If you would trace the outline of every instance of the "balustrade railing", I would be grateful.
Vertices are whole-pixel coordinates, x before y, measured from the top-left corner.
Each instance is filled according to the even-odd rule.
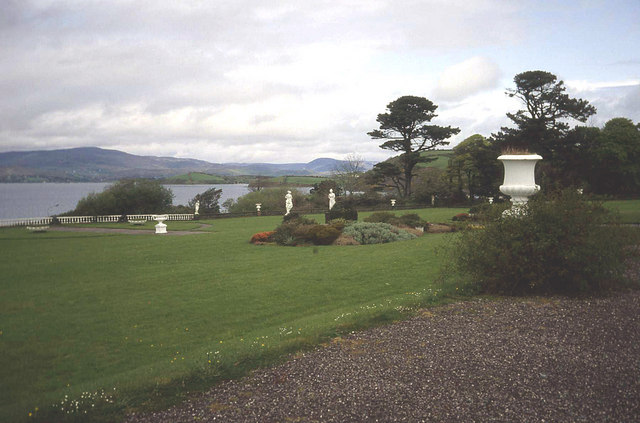
[[[100,223],[107,222],[115,223],[120,221],[122,215],[104,215],[100,216],[60,216],[56,217],[58,223],[63,224]],[[0,219],[0,227],[28,226],[39,225],[48,225],[56,223],[53,217],[38,217],[34,218]],[[167,221],[185,221],[194,220],[194,214],[167,214]],[[153,220],[156,215],[150,214],[140,214],[136,215],[126,215],[128,221]]]
[[[27,218],[5,219],[0,219],[0,227],[26,226],[33,225],[48,225],[52,223],[53,217],[38,217],[34,218]]]
[[[57,217],[58,221],[62,224],[83,223],[92,223],[94,220],[93,216],[59,216],[61,217]]]

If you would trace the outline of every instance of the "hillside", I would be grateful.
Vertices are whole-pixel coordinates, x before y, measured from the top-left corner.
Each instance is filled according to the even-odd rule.
[[[166,157],[140,156],[114,150],[110,150],[92,147],[59,150],[0,153],[0,182],[24,182],[53,181],[64,182],[111,181],[129,177],[168,178],[193,173],[224,176],[245,175],[281,176],[288,175],[326,175],[332,172],[341,161],[328,158],[320,158],[307,163],[272,164],[266,163],[213,163],[201,160]],[[367,163],[367,168],[371,167],[374,163]]]

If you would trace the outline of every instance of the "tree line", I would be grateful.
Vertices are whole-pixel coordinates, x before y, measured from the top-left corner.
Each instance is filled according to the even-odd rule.
[[[537,70],[520,73],[514,77],[515,88],[507,89],[506,95],[520,99],[523,108],[506,114],[514,126],[504,127],[488,137],[478,134],[470,136],[455,147],[446,171],[426,171],[424,167],[432,159],[423,153],[449,144],[448,139],[459,132],[459,128],[431,124],[437,106],[424,97],[404,96],[388,104],[386,112],[378,115],[379,128],[367,133],[374,139],[384,140],[380,148],[401,152],[398,156],[378,164],[366,176],[371,186],[380,190],[389,189],[405,201],[420,201],[424,196],[435,195],[453,202],[478,196],[498,196],[503,171],[497,157],[505,152],[515,151],[539,154],[544,158],[537,168],[537,179],[546,187],[559,188],[576,187],[588,193],[620,197],[637,196],[640,192],[640,125],[624,117],[612,118],[602,128],[582,125],[571,126],[572,122],[584,123],[596,113],[596,108],[586,100],[573,98],[567,94],[564,82],[551,73]]]

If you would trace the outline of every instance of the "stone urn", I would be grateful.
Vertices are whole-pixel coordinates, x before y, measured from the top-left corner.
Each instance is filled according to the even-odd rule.
[[[504,182],[499,188],[502,193],[511,197],[511,200],[514,206],[521,206],[527,203],[529,197],[535,194],[540,190],[540,186],[535,183],[535,169],[536,163],[543,158],[536,154],[511,154],[509,155],[502,155],[497,158],[504,164]]]
[[[155,225],[155,233],[158,234],[166,234],[167,232],[167,225],[163,223],[165,220],[169,220],[167,215],[154,215],[153,218],[155,220],[159,223]]]

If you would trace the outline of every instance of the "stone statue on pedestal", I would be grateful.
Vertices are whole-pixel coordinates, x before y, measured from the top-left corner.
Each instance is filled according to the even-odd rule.
[[[287,191],[287,193],[285,197],[285,205],[286,211],[285,215],[288,215],[293,207],[293,197],[291,193],[291,191]]]

